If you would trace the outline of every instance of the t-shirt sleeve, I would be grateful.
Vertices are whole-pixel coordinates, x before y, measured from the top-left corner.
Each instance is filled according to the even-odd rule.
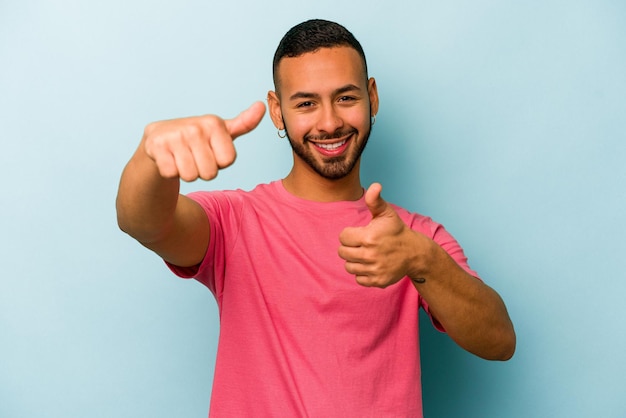
[[[457,263],[457,264],[473,277],[480,278],[476,272],[470,268],[467,258],[462,248],[455,238],[440,224],[435,224],[434,233],[432,239],[444,249]]]
[[[184,278],[194,278],[209,288],[216,297],[222,294],[223,284],[224,268],[229,246],[225,232],[225,228],[232,230],[237,228],[241,214],[241,203],[239,199],[233,197],[237,195],[220,192],[196,192],[188,195],[188,197],[199,203],[206,213],[210,226],[210,240],[204,258],[200,264],[190,267],[184,267],[176,266],[166,262],[171,271],[178,276]]]
[[[442,225],[435,222],[430,218],[417,215],[411,224],[411,228],[428,236],[445,250],[456,263],[466,272],[477,279],[481,280],[478,274],[470,268],[467,258],[462,248],[458,242]],[[420,296],[420,305],[430,317],[434,327],[441,332],[446,332],[443,327],[432,315],[429,308],[428,302]]]

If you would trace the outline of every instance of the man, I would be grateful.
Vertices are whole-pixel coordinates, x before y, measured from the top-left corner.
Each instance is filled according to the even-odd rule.
[[[463,348],[483,358],[506,360],[514,354],[515,334],[502,299],[469,268],[461,247],[439,224],[382,200],[379,183],[364,190],[360,182],[360,163],[379,105],[376,81],[368,77],[365,56],[359,43],[344,27],[328,21],[312,20],[293,27],[281,41],[274,58],[274,90],[268,93],[269,114],[281,137],[286,137],[293,148],[293,168],[283,180],[257,186],[253,191],[196,192],[188,196],[179,195],[179,180],[211,179],[235,161],[234,139],[256,128],[266,109],[258,102],[230,121],[211,115],[151,123],[146,128],[141,144],[122,174],[117,204],[120,227],[163,258],[177,275],[196,278],[213,292],[218,304],[221,324],[210,417],[422,417],[418,331],[418,309],[423,306],[439,329],[444,330]]]

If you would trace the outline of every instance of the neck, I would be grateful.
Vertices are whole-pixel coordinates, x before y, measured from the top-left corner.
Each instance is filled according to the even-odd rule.
[[[327,179],[320,176],[312,170],[304,170],[298,169],[294,166],[289,174],[283,180],[283,185],[288,192],[300,198],[308,200],[322,202],[345,201],[354,201],[360,199],[363,194],[363,189],[360,182],[359,169],[359,162],[350,173],[341,179],[333,180]]]

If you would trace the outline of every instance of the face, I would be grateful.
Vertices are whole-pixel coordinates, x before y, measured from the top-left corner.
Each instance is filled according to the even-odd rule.
[[[378,111],[378,96],[374,79],[367,80],[362,59],[356,51],[348,46],[321,49],[298,57],[281,59],[278,69],[278,92],[270,92],[269,99],[270,114],[274,123],[278,129],[285,129],[294,153],[294,164],[296,169],[302,168],[310,170],[327,179],[340,179],[351,173],[357,164],[366,145],[371,129],[371,117]]]

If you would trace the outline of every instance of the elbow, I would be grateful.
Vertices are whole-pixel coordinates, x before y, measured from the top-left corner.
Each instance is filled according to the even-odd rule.
[[[475,344],[466,346],[460,345],[471,353],[483,359],[491,361],[508,361],[514,356],[516,349],[516,335],[512,325],[503,329],[497,330],[494,329],[490,334],[485,334],[477,340],[474,340]]]
[[[118,228],[123,232],[129,234],[132,228],[127,216],[125,216],[125,213],[118,200],[116,207],[116,213],[117,217],[116,217]]]
[[[144,245],[154,240],[154,235],[156,235],[153,231],[146,228],[141,224],[133,221],[129,219],[118,215],[117,220],[118,227],[121,231]]]
[[[142,238],[142,234],[145,234],[142,227],[143,226],[138,220],[133,218],[129,212],[119,205],[116,208],[117,215],[116,219],[118,228],[123,232],[135,239],[139,240]]]
[[[131,229],[129,225],[122,219],[119,216],[117,219],[117,224],[119,229],[123,232],[127,234],[132,236],[130,230],[131,232]]]
[[[117,213],[117,225],[120,230],[143,245],[150,248],[150,245],[161,240],[166,236],[168,229],[164,227],[160,227],[154,224],[147,223],[144,219],[139,219],[128,212],[118,208]]]
[[[136,240],[141,241],[146,238],[146,235],[153,233],[153,229],[149,228],[145,221],[145,218],[140,216],[137,211],[125,204],[118,198],[116,202],[116,217],[117,225],[120,230]]]
[[[501,361],[507,361],[511,359],[514,355],[516,350],[516,335],[514,330],[511,325],[511,328],[503,332],[497,342],[492,347],[492,351],[489,355],[484,357],[484,358],[488,360]]]
[[[507,361],[511,359],[514,355],[516,348],[516,344],[517,343],[513,342],[502,349],[497,357],[492,360],[501,361]]]
[[[503,353],[504,355],[499,359],[503,361],[507,361],[509,360],[514,356],[516,349],[516,335],[514,330],[511,330],[510,336],[507,342],[506,349]]]
[[[511,359],[515,353],[516,349],[517,341],[516,333],[513,324],[509,319],[507,328],[503,331],[502,344],[502,350],[501,357],[498,359],[502,361],[507,361]]]

